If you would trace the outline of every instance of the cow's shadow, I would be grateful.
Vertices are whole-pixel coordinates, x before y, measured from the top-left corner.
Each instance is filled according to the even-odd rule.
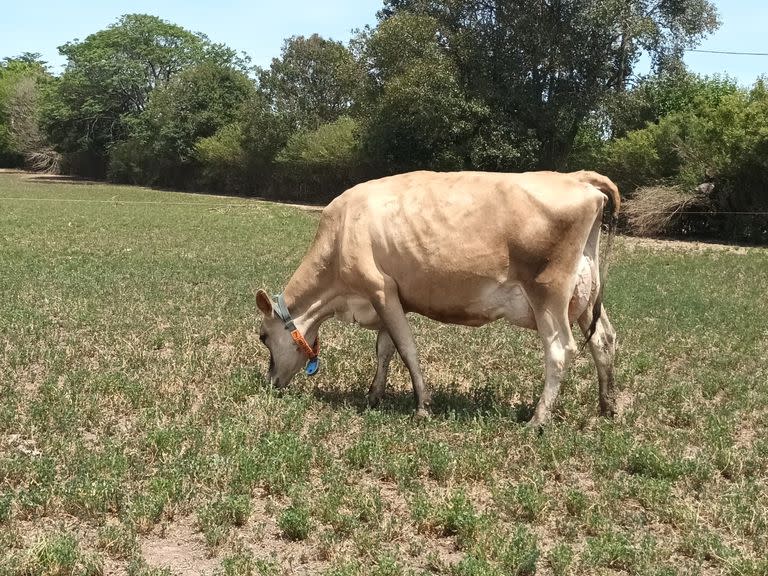
[[[472,420],[482,416],[497,417],[522,424],[528,422],[533,415],[535,406],[532,402],[503,403],[490,398],[479,398],[475,395],[456,391],[434,390],[432,395],[431,413],[434,418],[443,418],[457,420]],[[371,410],[368,405],[365,392],[356,390],[326,389],[315,387],[311,393],[317,401],[336,407],[350,407],[361,413]],[[409,392],[404,390],[387,391],[381,403],[375,410],[383,412],[392,412],[403,415],[413,415],[415,410],[414,396]]]

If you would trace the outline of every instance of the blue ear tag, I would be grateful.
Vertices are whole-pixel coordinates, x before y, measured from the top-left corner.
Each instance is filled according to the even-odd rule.
[[[319,366],[319,357],[314,358],[310,359],[306,366],[305,370],[307,375],[311,376],[317,373]]]

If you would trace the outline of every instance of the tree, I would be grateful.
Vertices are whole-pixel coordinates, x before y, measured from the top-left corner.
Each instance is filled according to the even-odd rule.
[[[482,101],[492,112],[484,131],[492,135],[501,132],[521,141],[532,140],[540,168],[563,168],[581,124],[611,92],[624,91],[641,51],[649,52],[657,70],[673,68],[680,60],[684,48],[692,46],[717,26],[716,10],[709,0],[543,0],[536,2],[517,0],[387,0],[380,16],[382,22],[404,12],[430,15],[438,21],[440,35],[460,74],[460,84],[470,98]]]
[[[418,168],[445,169],[461,169],[469,164],[470,142],[474,134],[477,118],[486,112],[478,103],[467,100],[459,82],[456,66],[447,54],[439,33],[439,22],[431,16],[402,13],[385,20],[362,41],[365,46],[363,55],[372,85],[365,107],[364,147],[379,172],[389,173]]]
[[[213,136],[217,131],[239,119],[242,106],[255,89],[251,80],[242,72],[214,62],[206,62],[183,70],[152,92],[144,111],[131,121],[131,139],[116,148],[110,167],[110,176],[115,179],[125,179],[124,153],[135,159],[137,150],[141,150],[145,156],[141,164],[142,176],[130,170],[126,179],[133,180],[141,179],[145,183],[173,186],[181,186],[193,183],[196,156],[195,149],[199,140]]]
[[[127,140],[130,134],[131,121],[145,110],[153,90],[168,83],[175,75],[188,68],[207,61],[242,71],[247,63],[230,49],[210,42],[204,35],[191,32],[153,16],[133,14],[121,17],[117,23],[80,41],[69,42],[58,49],[67,59],[67,66],[46,104],[44,115],[45,126],[52,140],[62,152],[79,153],[87,158],[90,169],[96,176],[104,172],[109,151],[115,144]]]
[[[51,82],[51,77],[47,70],[45,62],[41,61],[39,54],[25,53],[15,58],[5,58],[0,64],[0,164],[19,166],[47,146],[39,128],[39,111],[41,91]]]
[[[316,34],[309,37],[295,36],[285,41],[280,58],[273,59],[269,69],[260,74],[260,86],[277,111],[289,118],[295,129],[314,130],[324,123],[333,122],[353,112],[363,81],[363,73],[351,52],[339,42],[328,40]]]
[[[717,106],[725,97],[735,94],[739,91],[738,84],[730,78],[721,76],[703,77],[684,70],[675,69],[643,78],[630,89],[617,94],[606,102],[605,113],[608,130],[612,138],[620,138],[632,131],[644,128],[649,123],[657,123],[665,117],[675,113],[698,110],[706,106]]]

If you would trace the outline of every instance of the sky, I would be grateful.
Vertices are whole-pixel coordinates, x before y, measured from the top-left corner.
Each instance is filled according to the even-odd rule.
[[[58,53],[57,47],[69,41],[81,39],[115,22],[122,14],[143,13],[155,15],[195,32],[202,32],[215,42],[221,42],[238,51],[247,53],[255,65],[268,66],[272,58],[279,56],[283,40],[291,36],[318,33],[324,37],[345,42],[353,35],[353,30],[376,24],[376,13],[382,6],[383,0],[220,0],[214,1],[194,0],[5,0],[0,21],[0,58],[16,56],[24,52],[39,52],[55,74],[61,72],[65,61]],[[764,0],[715,0],[722,23],[720,29],[703,41],[698,48],[704,50],[768,53],[768,36],[764,30],[768,18],[768,2]],[[751,85],[760,74],[768,74],[768,56],[742,56],[689,52],[685,59],[690,69],[701,74],[727,74],[746,86]]]

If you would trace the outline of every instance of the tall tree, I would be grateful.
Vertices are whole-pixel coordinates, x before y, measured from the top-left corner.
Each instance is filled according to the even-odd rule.
[[[326,39],[315,34],[309,37],[295,36],[285,41],[280,58],[273,59],[269,69],[263,71],[260,77],[260,86],[280,113],[291,119],[296,129],[315,130],[322,124],[335,121],[341,117],[350,114],[357,101],[363,81],[363,73],[350,50],[338,42]]]
[[[539,166],[543,168],[563,168],[582,121],[610,92],[624,90],[642,51],[649,53],[656,69],[669,67],[680,61],[684,49],[693,45],[718,26],[715,7],[706,0],[491,0],[386,0],[379,17],[384,21],[403,11],[430,15],[438,20],[446,51],[457,63],[463,85],[468,94],[485,102],[493,112],[484,131],[491,134],[508,131],[534,140]]]
[[[63,152],[82,152],[96,161],[93,167],[97,173],[105,168],[108,150],[116,143],[127,139],[130,131],[130,121],[145,109],[152,91],[168,82],[182,70],[204,62],[211,62],[241,70],[247,64],[230,49],[222,45],[212,43],[205,35],[190,32],[178,26],[150,15],[132,14],[123,16],[118,22],[80,41],[69,42],[58,49],[67,59],[67,66],[48,102],[45,113],[45,125],[52,139]]]
[[[404,12],[387,19],[360,41],[365,45],[362,55],[371,79],[371,88],[365,107],[365,127],[363,143],[373,165],[380,171],[388,173],[418,168],[447,169],[461,169],[469,164],[469,145],[478,117],[487,112],[483,107],[467,99],[461,88],[456,65],[449,56],[441,39],[439,22],[431,16]]]
[[[45,147],[45,142],[39,128],[39,108],[41,91],[52,79],[44,62],[40,58],[39,54],[26,53],[14,58],[4,58],[0,65],[0,163],[15,167],[29,160],[29,155]]]
[[[213,136],[219,129],[240,119],[242,107],[256,89],[253,83],[244,73],[214,62],[208,62],[182,70],[152,92],[145,110],[131,122],[132,136],[126,143],[116,146],[110,162],[110,177],[119,180],[124,179],[170,186],[185,186],[190,184],[194,175],[196,145],[199,140]],[[130,158],[141,158],[142,174],[133,173],[124,174],[126,153]]]

